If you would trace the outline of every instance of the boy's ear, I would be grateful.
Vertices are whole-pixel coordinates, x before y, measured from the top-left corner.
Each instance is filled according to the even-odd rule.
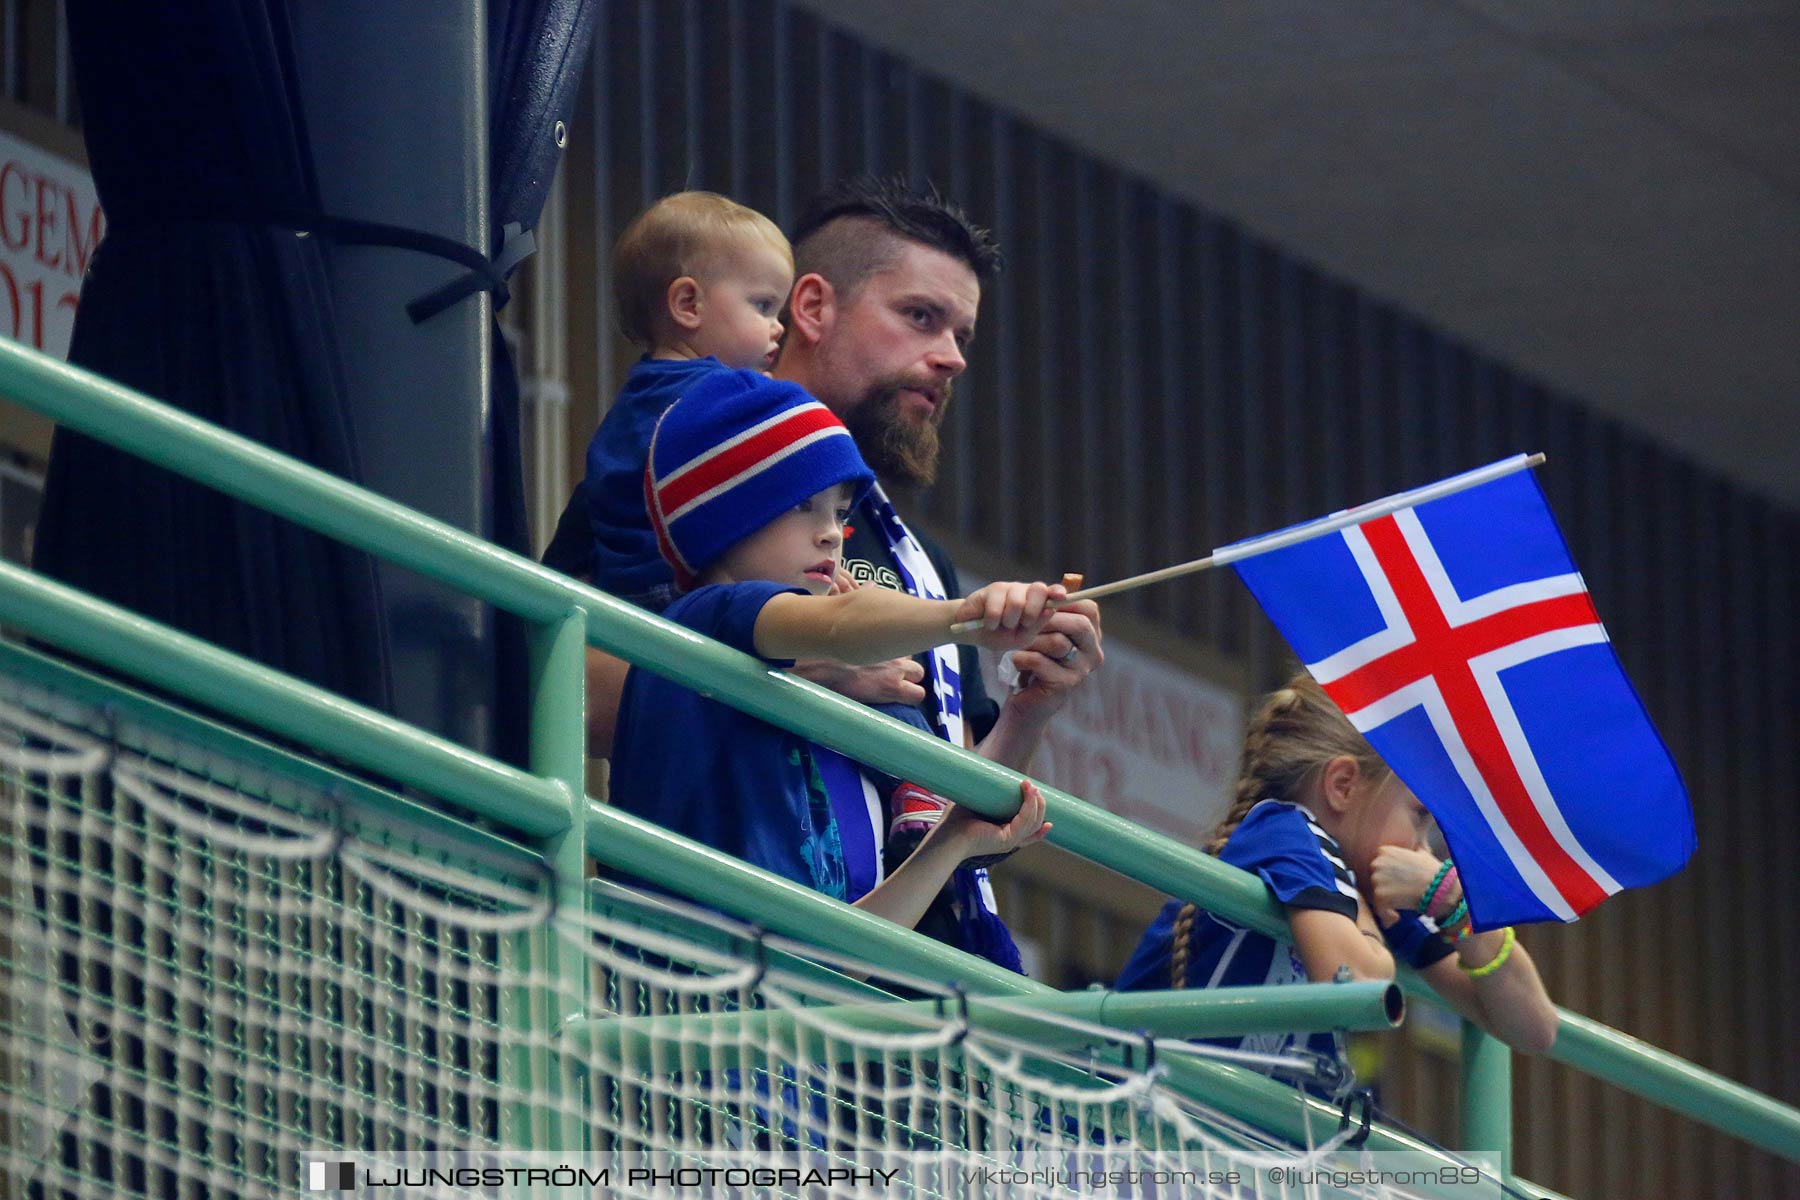
[[[804,343],[811,345],[819,342],[835,320],[836,310],[835,292],[831,284],[817,273],[809,273],[796,280],[790,296],[786,326],[791,335],[798,335]]]
[[[702,295],[700,287],[694,277],[682,276],[671,282],[666,293],[666,303],[670,319],[681,329],[691,331],[698,329],[701,323]]]
[[[1321,775],[1321,786],[1326,803],[1334,813],[1342,814],[1348,811],[1360,770],[1355,759],[1345,755],[1340,755],[1325,762]]]

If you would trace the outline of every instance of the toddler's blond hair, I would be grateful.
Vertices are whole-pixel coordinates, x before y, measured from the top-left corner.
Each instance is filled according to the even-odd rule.
[[[612,281],[619,327],[626,338],[648,348],[654,347],[670,284],[685,275],[704,281],[707,274],[718,270],[734,251],[760,243],[775,249],[793,269],[793,255],[787,239],[769,218],[724,196],[704,191],[686,191],[667,196],[638,215],[617,238],[612,255]]]

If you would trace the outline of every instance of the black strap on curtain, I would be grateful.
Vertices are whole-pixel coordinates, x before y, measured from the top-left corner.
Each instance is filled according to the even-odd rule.
[[[184,207],[180,215],[137,212],[126,220],[111,223],[110,230],[183,221],[254,225],[328,237],[341,244],[398,248],[436,257],[464,267],[466,273],[408,303],[405,310],[415,324],[423,323],[476,292],[491,291],[497,309],[510,300],[509,276],[536,248],[534,233],[513,222],[504,228],[498,254],[491,260],[466,244],[441,235],[404,226],[336,216],[312,209],[279,207],[254,211],[226,206],[206,207]]]

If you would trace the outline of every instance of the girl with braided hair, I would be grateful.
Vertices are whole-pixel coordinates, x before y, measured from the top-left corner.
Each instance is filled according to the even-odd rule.
[[[1261,878],[1286,909],[1290,937],[1282,942],[1178,900],[1170,900],[1146,933],[1115,985],[1122,990],[1253,985],[1332,980],[1344,969],[1355,980],[1392,980],[1397,961],[1409,964],[1458,1012],[1521,1051],[1542,1053],[1554,1040],[1557,1017],[1531,961],[1510,930],[1472,933],[1454,869],[1427,850],[1428,812],[1311,678],[1302,671],[1267,698],[1249,725],[1232,805],[1204,849]],[[1222,1044],[1273,1055],[1301,1047],[1331,1057],[1342,1054],[1336,1035],[1276,1033],[1224,1040]]]

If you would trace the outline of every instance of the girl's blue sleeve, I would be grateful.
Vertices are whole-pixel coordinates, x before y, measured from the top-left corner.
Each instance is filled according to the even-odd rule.
[[[1354,920],[1358,907],[1358,894],[1353,874],[1344,861],[1341,849],[1299,806],[1269,799],[1255,806],[1235,830],[1220,855],[1221,860],[1257,874],[1285,906],[1336,912]]]

